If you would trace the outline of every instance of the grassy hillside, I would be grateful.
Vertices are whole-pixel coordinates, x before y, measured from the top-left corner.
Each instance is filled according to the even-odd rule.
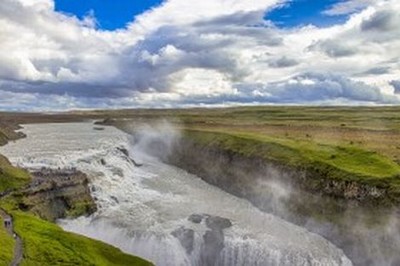
[[[123,253],[118,249],[98,241],[63,231],[59,226],[42,220],[32,215],[16,211],[12,213],[15,219],[15,229],[18,234],[21,235],[24,243],[24,259],[22,265],[31,266],[36,265],[40,266],[45,265],[102,265],[106,266],[119,265],[149,265],[151,264],[139,258],[129,255]]]
[[[13,258],[13,252],[15,241],[7,232],[3,226],[3,220],[0,216],[0,265],[9,265],[11,262]]]
[[[77,265],[102,265],[106,266],[110,265],[151,265],[151,263],[137,257],[125,254],[116,248],[101,242],[71,233],[64,231],[57,225],[41,219],[29,213],[22,212],[18,208],[21,198],[18,193],[15,193],[0,200],[0,207],[7,210],[14,218],[14,224],[15,230],[22,238],[24,245],[24,257],[22,265],[30,266]],[[0,228],[0,265],[8,265],[13,256],[14,240],[12,237],[8,236],[1,223]],[[15,188],[19,181],[7,182],[7,188],[11,182]],[[13,176],[8,176],[8,179],[13,179]],[[0,183],[3,183],[0,179]]]
[[[8,160],[8,159],[1,155],[0,156],[0,193],[7,190],[19,188],[27,184],[29,184],[30,180],[30,178],[29,173],[28,173],[24,170],[13,167]]]
[[[24,248],[24,258],[22,264],[27,266],[66,265],[97,265],[101,266],[134,265],[143,266],[152,264],[140,258],[123,253],[118,249],[107,244],[82,236],[67,232],[62,229],[57,225],[43,220],[31,214],[19,211],[16,205],[17,201],[13,197],[9,197],[1,202],[0,206],[12,214],[14,221],[14,229],[22,237]],[[0,251],[0,265],[6,265],[13,253],[14,240],[10,237],[0,227],[0,243],[2,248]]]
[[[41,219],[31,214],[18,210],[19,196],[9,196],[0,200],[0,206],[13,215],[15,230],[22,238],[24,245],[24,259],[22,265],[32,266],[73,265],[140,265],[151,265],[150,263],[137,257],[125,254],[118,249],[104,243],[71,233],[65,232],[57,225]],[[0,265],[8,265],[13,255],[14,239],[7,235],[0,220]],[[20,177],[20,170],[9,167],[12,174],[14,170],[18,174],[11,176],[4,175],[4,179],[0,181],[3,187],[11,187],[16,188],[17,184],[21,184],[20,180],[15,181],[13,176]],[[12,181],[3,182],[6,179]]]
[[[22,197],[17,192],[0,200],[0,207],[4,209],[14,217],[14,230],[22,237],[24,248],[24,258],[22,264],[28,266],[79,265],[102,265],[106,266],[110,265],[152,265],[152,264],[140,258],[123,253],[118,249],[102,242],[91,239],[71,233],[65,231],[57,225],[41,219],[35,215],[21,211],[18,207]],[[4,233],[1,226],[0,231],[0,265],[6,265],[13,253],[14,240]]]

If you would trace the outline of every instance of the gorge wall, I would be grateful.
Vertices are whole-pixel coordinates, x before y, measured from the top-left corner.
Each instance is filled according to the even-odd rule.
[[[294,168],[261,158],[244,156],[240,154],[228,151],[211,143],[206,144],[198,142],[186,133],[166,154],[163,141],[157,140],[149,144],[148,151],[160,157],[164,161],[183,169],[200,177],[205,181],[241,198],[245,198],[261,210],[274,214],[323,236],[345,251],[347,255],[355,265],[400,265],[400,256],[397,251],[400,247],[399,217],[396,206],[397,198],[390,198],[390,194],[385,187],[373,186],[353,181],[336,180],[326,176],[331,169],[321,172],[320,168]]]

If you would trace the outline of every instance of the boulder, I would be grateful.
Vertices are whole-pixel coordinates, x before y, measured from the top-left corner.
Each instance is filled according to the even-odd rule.
[[[188,254],[191,254],[193,250],[194,246],[194,232],[192,229],[188,229],[183,227],[180,227],[180,228],[172,232],[171,234],[179,240],[181,244],[185,249]]]

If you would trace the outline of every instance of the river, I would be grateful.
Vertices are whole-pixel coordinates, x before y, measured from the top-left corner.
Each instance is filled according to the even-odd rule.
[[[67,230],[106,242],[119,248],[125,252],[143,257],[160,266],[203,265],[352,265],[341,250],[322,237],[272,215],[261,211],[245,200],[238,198],[204,182],[199,178],[173,166],[167,165],[141,151],[133,143],[133,137],[113,127],[106,127],[102,130],[96,130],[92,122],[77,123],[24,125],[22,130],[28,137],[0,147],[0,152],[9,158],[14,165],[33,170],[43,167],[54,168],[75,168],[89,175],[92,194],[98,207],[98,211],[89,217],[58,221],[59,225]],[[132,163],[131,158],[144,165],[138,168]],[[129,151],[130,159],[123,150]]]

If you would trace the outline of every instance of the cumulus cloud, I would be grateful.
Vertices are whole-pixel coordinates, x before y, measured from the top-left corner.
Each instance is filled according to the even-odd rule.
[[[399,13],[393,10],[381,10],[372,15],[371,17],[363,21],[361,25],[361,29],[364,31],[390,31],[395,30],[398,28],[398,24],[400,17]]]
[[[95,14],[90,13],[83,19],[54,11],[54,0],[3,0],[0,5],[0,109],[54,108],[61,109],[92,107],[104,108],[113,107],[164,107],[206,105],[222,105],[246,103],[333,103],[398,104],[399,98],[396,80],[400,74],[400,31],[399,2],[395,0],[351,0],[337,3],[324,13],[329,15],[352,14],[346,23],[324,28],[319,28],[311,25],[292,29],[281,29],[268,20],[268,12],[286,2],[282,0],[168,0],[135,18],[126,28],[113,31],[98,30]]]
[[[361,10],[367,7],[375,2],[375,0],[344,0],[346,1],[341,1],[336,3],[330,7],[326,10],[323,11],[323,13],[330,16],[345,15],[360,11]]]
[[[254,99],[261,103],[313,103],[328,102],[332,100],[340,99],[347,103],[351,101],[357,102],[374,103],[378,102],[382,103],[391,104],[399,103],[399,101],[384,95],[380,92],[379,88],[365,84],[361,82],[356,82],[338,75],[327,73],[313,72],[295,76],[285,81],[268,84],[244,84],[240,86],[239,95],[246,97],[248,101]]]

